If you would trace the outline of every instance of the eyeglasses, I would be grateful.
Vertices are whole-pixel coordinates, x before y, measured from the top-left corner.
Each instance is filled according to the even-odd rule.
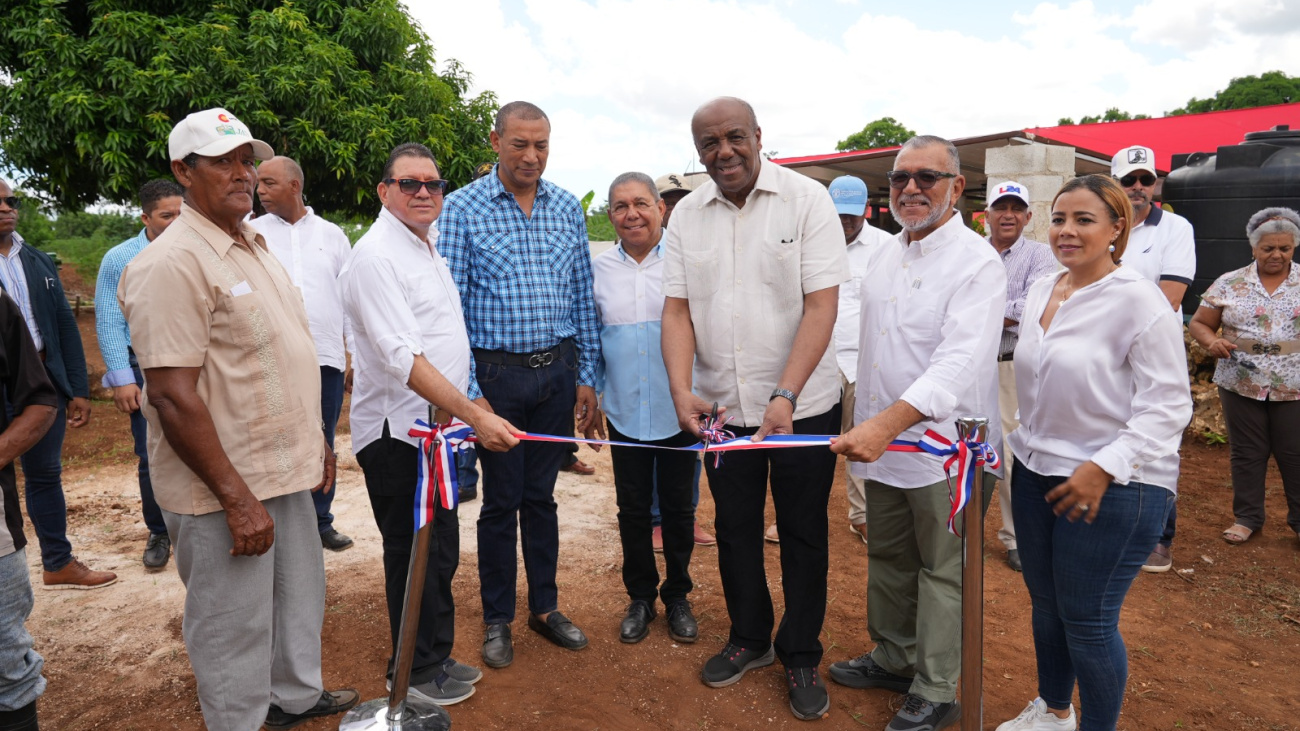
[[[1141,182],[1142,186],[1149,187],[1155,184],[1157,177],[1149,172],[1143,172],[1141,173],[1131,173],[1118,179],[1121,186],[1125,188],[1131,187],[1137,182]]]
[[[396,183],[402,193],[413,196],[418,194],[422,187],[426,188],[431,196],[436,197],[443,195],[448,187],[448,181],[444,180],[436,180],[424,181],[413,179],[396,179],[390,178],[383,181],[387,184],[392,184]]]
[[[0,201],[6,204],[10,209],[18,209],[20,205],[20,199],[15,196],[8,196],[6,197],[0,197]]]
[[[918,187],[922,190],[932,189],[940,179],[955,178],[957,174],[928,170],[923,170],[915,172],[896,171],[887,172],[886,177],[891,187],[898,190],[906,189],[910,180],[915,180]]]

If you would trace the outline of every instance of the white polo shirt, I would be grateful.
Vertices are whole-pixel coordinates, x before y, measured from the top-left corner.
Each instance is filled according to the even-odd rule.
[[[844,283],[850,277],[843,233],[834,204],[822,184],[763,159],[756,183],[742,209],[725,199],[712,179],[682,199],[675,208],[665,237],[664,296],[688,300],[695,338],[694,390],[705,402],[718,401],[740,427],[758,427],[790,355],[803,314],[803,298],[807,294]],[[828,347],[799,395],[794,420],[824,414],[840,401],[840,385],[833,347]]]
[[[1193,227],[1185,218],[1164,210],[1153,203],[1147,218],[1133,229],[1121,261],[1123,266],[1137,272],[1150,281],[1157,283],[1168,280],[1190,285],[1195,277],[1196,257]]]
[[[281,263],[302,295],[307,313],[309,328],[316,346],[319,364],[343,371],[346,365],[343,310],[336,283],[337,278],[351,250],[349,239],[338,226],[318,216],[308,206],[306,215],[293,224],[273,214],[266,214],[249,222],[264,238],[269,249]]]
[[[436,251],[437,229],[429,229],[430,245],[421,240],[385,208],[381,210],[378,218],[352,251],[339,277],[339,289],[353,335],[354,382],[350,411],[354,453],[381,437],[385,419],[390,422],[390,436],[416,445],[417,439],[406,434],[416,418],[427,418],[428,403],[407,386],[416,354],[424,356],[433,367],[463,394],[468,390],[471,352],[459,294],[443,257]]]

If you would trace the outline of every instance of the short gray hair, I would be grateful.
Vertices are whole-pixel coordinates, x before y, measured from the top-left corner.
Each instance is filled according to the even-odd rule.
[[[632,171],[621,174],[614,179],[610,184],[607,198],[607,205],[612,199],[615,188],[624,184],[634,182],[643,184],[650,192],[654,201],[659,201],[661,197],[655,184],[653,179],[645,173]]]
[[[917,135],[907,140],[900,149],[900,153],[907,150],[923,148],[938,145],[945,147],[950,158],[951,170],[940,172],[962,173],[960,168],[961,162],[957,147],[950,141],[944,138],[932,135]]]
[[[493,129],[499,137],[504,136],[508,119],[516,118],[526,121],[546,120],[549,126],[549,118],[541,108],[527,101],[513,101],[501,107],[495,116]]]
[[[1274,234],[1285,234],[1291,236],[1294,245],[1300,246],[1300,214],[1290,208],[1280,207],[1269,207],[1259,211],[1252,216],[1247,224],[1246,229],[1249,242],[1252,249],[1256,248],[1260,241],[1265,235]]]

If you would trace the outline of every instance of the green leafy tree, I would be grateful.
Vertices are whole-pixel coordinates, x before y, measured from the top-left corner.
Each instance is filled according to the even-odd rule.
[[[836,150],[841,151],[863,150],[900,145],[917,133],[905,127],[891,117],[883,117],[867,124],[861,131],[852,134],[837,143]]]
[[[1191,98],[1185,106],[1167,113],[1171,116],[1192,113],[1200,113],[1290,103],[1300,100],[1300,77],[1290,76],[1281,71],[1270,71],[1257,76],[1249,76],[1234,78],[1230,81],[1227,87],[1208,99]]]
[[[487,140],[497,101],[491,93],[469,97],[470,74],[454,61],[436,72],[431,42],[395,0],[89,0],[7,0],[0,29],[0,166],[24,171],[26,186],[63,210],[76,210],[96,201],[130,202],[143,181],[169,173],[166,138],[173,124],[190,112],[219,105],[231,111],[279,152],[296,158],[307,173],[310,203],[323,210],[372,216],[377,206],[375,186],[390,148],[401,142],[422,141],[439,157],[442,175],[457,185],[469,182],[475,165],[494,157]]]
[[[1078,124],[1090,124],[1123,121],[1150,119],[1151,115],[1141,114],[1134,115],[1126,111],[1123,111],[1115,107],[1110,107],[1101,115],[1085,116],[1080,119]],[[1058,120],[1058,125],[1072,125],[1076,124],[1072,118],[1065,117]]]

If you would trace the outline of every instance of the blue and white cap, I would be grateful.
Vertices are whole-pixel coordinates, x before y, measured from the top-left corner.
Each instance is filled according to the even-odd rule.
[[[868,188],[862,180],[856,177],[846,175],[835,179],[829,186],[829,192],[839,214],[846,215],[860,216],[864,215],[868,202]]]
[[[1024,185],[1012,180],[1008,180],[991,189],[987,198],[988,205],[990,208],[1000,199],[1009,196],[1014,197],[1025,203],[1026,205],[1030,205],[1028,190]]]

